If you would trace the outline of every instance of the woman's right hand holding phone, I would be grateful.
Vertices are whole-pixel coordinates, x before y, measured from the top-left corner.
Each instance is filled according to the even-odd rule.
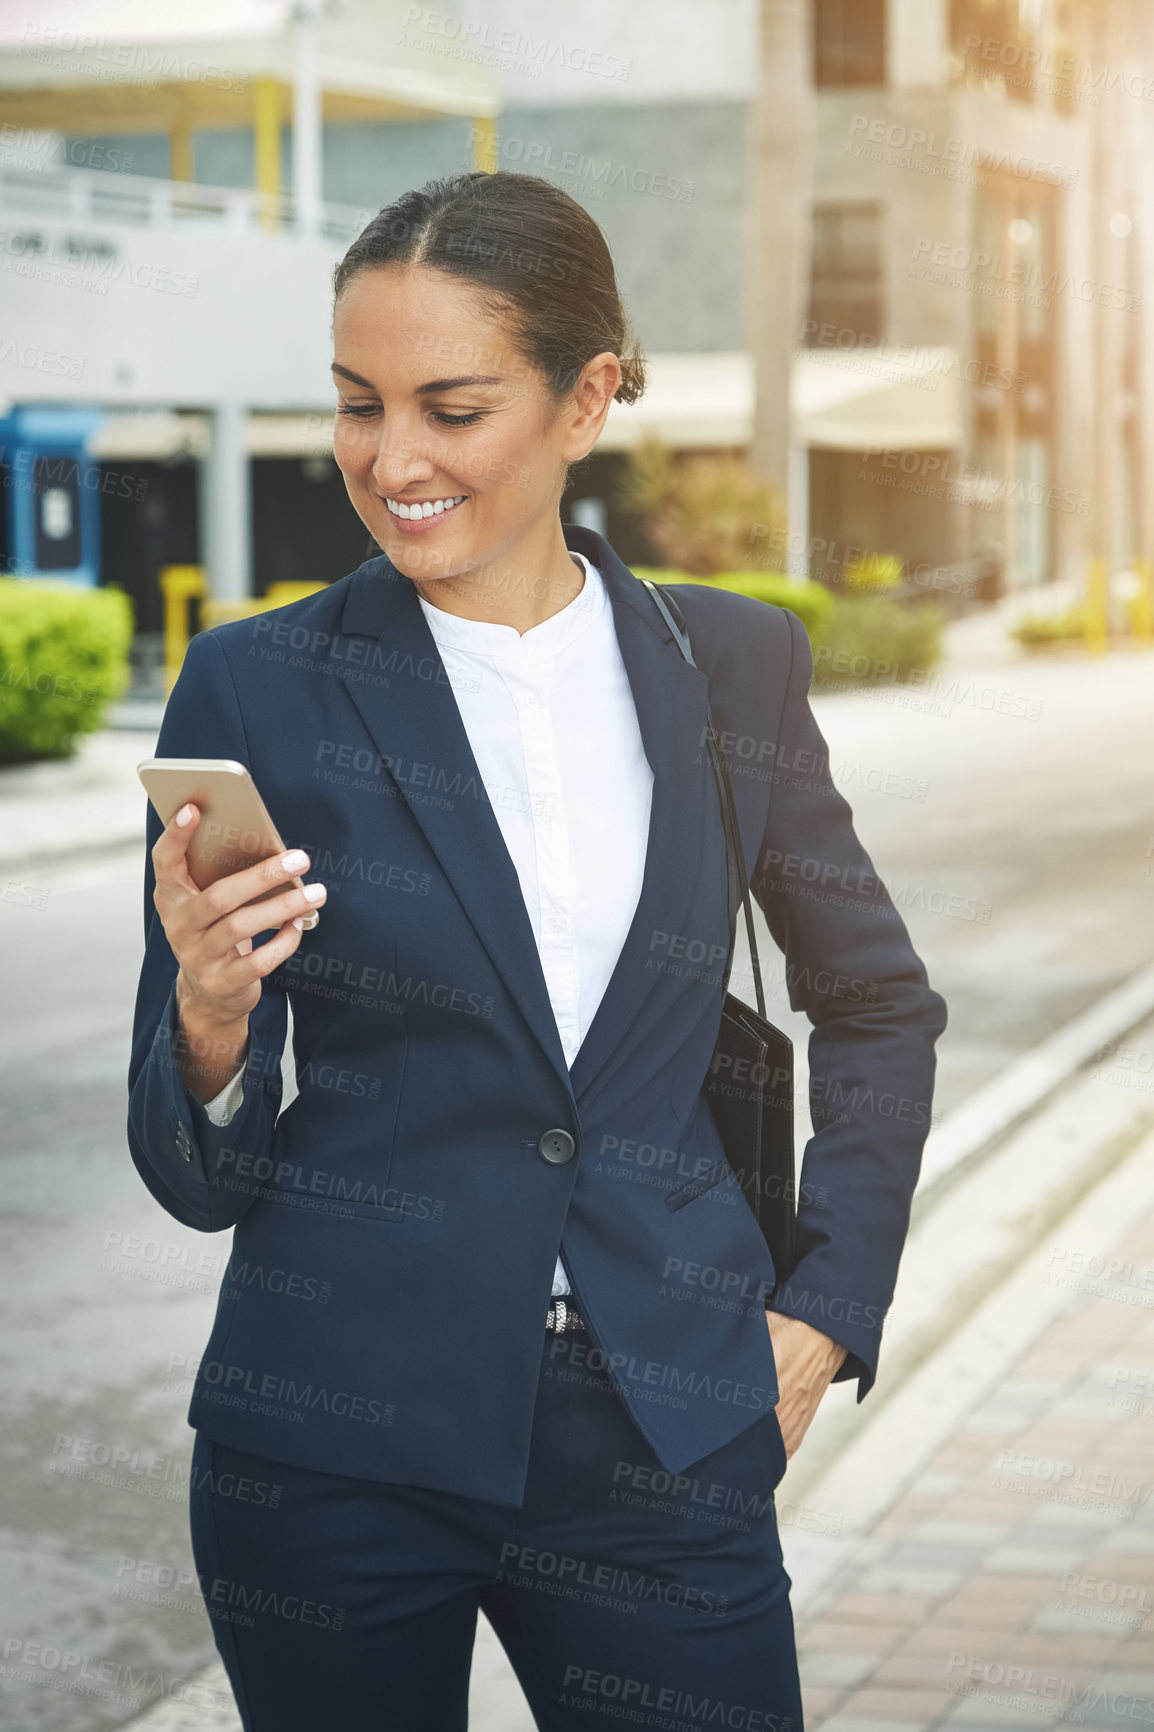
[[[175,986],[179,1018],[186,1042],[177,1057],[184,1086],[203,1100],[212,1099],[238,1070],[246,1054],[249,1016],[260,1001],[262,979],[294,952],[300,941],[302,918],[326,899],[324,885],[297,887],[286,881],[308,869],[308,857],[302,850],[278,853],[199,889],[187,869],[187,848],[201,818],[200,808],[190,801],[177,812],[150,852],[155,876],[154,902],[170,946],[180,965]],[[275,927],[273,936],[255,950],[253,936]],[[268,897],[269,886],[285,881],[284,893]]]

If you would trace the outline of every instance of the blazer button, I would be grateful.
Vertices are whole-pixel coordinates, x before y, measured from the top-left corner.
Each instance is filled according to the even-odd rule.
[[[576,1145],[573,1136],[564,1129],[556,1128],[544,1132],[538,1142],[539,1153],[547,1163],[559,1165],[567,1163],[575,1155]]]

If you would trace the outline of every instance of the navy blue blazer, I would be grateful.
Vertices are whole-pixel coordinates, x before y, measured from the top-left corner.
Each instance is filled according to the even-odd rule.
[[[128,1142],[142,1179],[167,1212],[200,1231],[236,1229],[210,1338],[194,1384],[188,1421],[222,1443],[289,1463],[515,1505],[522,1501],[547,1302],[559,1247],[603,1370],[666,1470],[677,1474],[752,1425],[778,1398],[764,1309],[776,1272],[701,1091],[718,1033],[728,932],[724,835],[703,736],[708,692],[728,757],[753,891],[783,956],[790,1003],[809,1014],[814,1127],[800,1174],[800,1263],[772,1302],[845,1344],[860,1400],[872,1383],[930,1116],[935,1047],[946,1012],[855,832],[807,699],[813,664],[806,632],[792,612],[700,585],[676,586],[700,667],[686,664],[644,587],[596,532],[564,524],[564,538],[602,571],[655,785],[640,902],[604,997],[571,1070],[565,1062],[519,883],[413,584],[381,555],[313,596],[194,636],[163,716],[157,755],[233,757],[248,765],[287,846],[305,846],[329,897],[292,958],[266,978],[252,1019],[241,1106],[227,1127],[215,1127],[173,1063],[176,963],[153,903],[157,814],[146,808],[145,935],[129,1069]],[[297,1095],[282,1112],[281,1063],[290,1001]],[[564,1336],[552,1343],[560,1368],[580,1350]]]

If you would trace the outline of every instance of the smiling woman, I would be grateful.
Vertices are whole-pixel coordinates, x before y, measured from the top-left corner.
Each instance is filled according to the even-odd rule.
[[[316,841],[199,888],[186,867],[201,812],[192,801],[165,828],[150,811],[146,937],[129,1079],[129,1143],[139,1172],[164,1208],[202,1231],[235,1228],[232,1266],[262,1279],[226,1278],[193,1395],[192,1537],[200,1583],[247,1732],[463,1732],[477,1613],[485,1611],[545,1732],[601,1727],[609,1708],[639,1722],[801,1731],[798,1667],[773,1494],[831,1379],[872,1385],[920,1159],[944,1010],[856,834],[807,699],[813,658],[795,613],[698,584],[664,586],[694,645],[689,659],[652,596],[601,535],[559,517],[568,466],[593,449],[613,401],[633,401],[645,382],[602,233],[575,200],[537,177],[496,172],[429,182],[377,215],[335,273],[336,456],[353,506],[384,552],[314,595],[195,636],[163,716],[158,756],[235,758],[249,768],[281,836]],[[734,938],[725,832],[705,742],[712,716],[735,759],[732,800],[751,891],[783,953],[792,1003],[810,1016],[815,1131],[800,1171],[796,1267],[785,1282],[750,1207],[748,1162],[731,1166],[706,1096]],[[808,778],[737,775],[746,757],[817,766]],[[289,1002],[298,1094],[279,1110]],[[275,1483],[275,1510],[234,1488]],[[911,1100],[918,1113],[881,1115],[875,1100]],[[327,884],[288,882],[322,863]],[[869,888],[813,897],[814,883]]]
[[[474,174],[411,192],[372,221],[335,270],[334,374],[340,393],[334,451],[354,506],[385,552],[437,607],[469,617],[512,623],[522,631],[538,624],[579,589],[556,509],[569,465],[592,449],[611,400],[634,401],[644,386],[644,363],[627,327],[606,242],[595,222],[566,195],[532,176]],[[537,605],[525,610],[523,581],[531,571],[538,583]]]

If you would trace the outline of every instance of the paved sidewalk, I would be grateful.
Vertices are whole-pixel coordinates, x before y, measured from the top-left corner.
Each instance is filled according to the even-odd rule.
[[[142,714],[140,727],[107,728],[83,738],[73,759],[0,766],[0,874],[20,873],[67,855],[80,856],[139,848],[143,859],[144,827],[149,800],[136,774],[136,764],[155,755],[157,728],[146,724]]]
[[[1051,1280],[1070,1289],[1069,1303],[938,1450],[829,1586],[797,1621],[809,1732],[879,1732],[879,1728],[981,1726],[992,1732],[1051,1724],[1106,1728],[1154,1724],[1154,1211],[1124,1231],[1107,1260],[1086,1255],[1075,1245],[1054,1244]]]

